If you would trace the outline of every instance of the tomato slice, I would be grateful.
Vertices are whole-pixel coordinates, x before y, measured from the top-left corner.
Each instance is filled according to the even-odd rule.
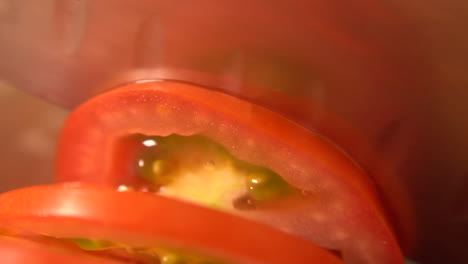
[[[84,238],[103,239],[121,243],[133,247],[154,247],[160,245],[167,247],[182,249],[234,263],[280,264],[287,263],[333,264],[343,263],[340,259],[328,251],[314,245],[307,241],[287,234],[265,225],[218,211],[208,209],[192,204],[156,195],[138,192],[120,192],[104,187],[95,187],[78,184],[60,184],[56,185],[30,187],[10,192],[0,196],[0,219],[6,227],[24,230],[59,238]]]
[[[119,139],[133,133],[163,136],[172,134],[187,135],[201,135],[212,139],[222,145],[240,160],[268,168],[282,176],[289,184],[310,194],[304,203],[298,207],[240,213],[312,241],[322,246],[339,250],[347,263],[375,263],[390,264],[403,263],[402,254],[373,184],[362,169],[343,151],[319,134],[306,129],[287,119],[264,108],[222,93],[182,83],[149,81],[130,84],[93,98],[75,110],[67,121],[60,139],[57,155],[57,177],[63,181],[82,181],[90,183],[116,186],[122,181],[123,173],[114,170],[112,164],[126,160],[115,160]]]
[[[28,263],[41,264],[111,264],[120,264],[129,263],[128,261],[90,254],[81,250],[45,239],[38,238],[32,239],[26,239],[8,236],[0,236],[0,258],[4,264],[24,264]]]

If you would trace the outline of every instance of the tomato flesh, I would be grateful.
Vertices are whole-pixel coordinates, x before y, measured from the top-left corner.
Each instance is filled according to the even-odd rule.
[[[218,211],[208,209],[192,204],[155,195],[138,192],[118,192],[113,189],[76,184],[64,184],[45,186],[31,187],[10,192],[0,196],[0,219],[3,225],[11,228],[24,230],[59,238],[74,238],[81,237],[114,241],[134,247],[148,247],[161,246],[180,249],[232,263],[247,264],[303,263],[338,264],[343,262],[331,253],[304,240],[287,234],[265,225]]]
[[[33,238],[27,239],[9,236],[0,236],[0,258],[4,264],[24,264],[28,263],[41,264],[112,264],[123,264],[128,263],[125,259],[112,258],[104,256],[90,254],[76,248],[43,238]]]
[[[186,84],[170,82],[144,82],[128,85],[93,98],[75,110],[71,115],[63,131],[58,149],[57,176],[61,181],[79,181],[117,187],[126,174],[115,170],[112,164],[128,162],[124,154],[120,155],[117,148],[119,139],[136,133],[149,135],[164,136],[175,134],[188,136],[199,135],[209,138],[225,147],[237,159],[268,168],[282,176],[291,186],[305,191],[309,196],[296,206],[287,206],[274,207],[270,210],[252,210],[241,214],[305,238],[324,247],[339,250],[347,263],[355,264],[370,263],[394,264],[403,262],[403,257],[373,184],[362,170],[343,152],[321,135],[303,128],[277,114],[258,106],[224,94]]]

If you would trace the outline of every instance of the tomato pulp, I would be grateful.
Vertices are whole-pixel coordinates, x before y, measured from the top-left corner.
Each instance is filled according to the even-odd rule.
[[[66,123],[59,143],[57,157],[57,176],[60,181],[76,181],[116,188],[133,176],[116,164],[124,164],[129,161],[127,153],[122,153],[121,141],[129,135],[140,134],[164,137],[171,135],[191,136],[196,135],[208,138],[218,143],[239,160],[260,166],[276,173],[286,182],[305,194],[294,202],[274,201],[282,205],[250,210],[235,210],[228,213],[246,217],[307,240],[322,247],[338,250],[346,263],[362,264],[367,263],[403,263],[403,257],[376,190],[364,171],[343,151],[318,133],[310,131],[271,111],[222,93],[181,83],[148,81],[130,84],[93,98],[75,110]],[[38,204],[30,204],[16,215],[14,208],[16,203],[27,197],[26,192],[16,196],[3,215],[5,219],[43,215],[34,209]],[[54,205],[61,210],[77,210],[82,202],[72,199]],[[93,219],[99,214],[99,209],[87,211],[83,219]],[[144,210],[143,198],[134,198],[135,210]],[[112,223],[113,213],[108,213],[110,230],[115,233],[119,232]],[[54,225],[64,225],[62,220],[46,224],[52,231]],[[152,219],[137,218],[143,226]],[[229,244],[229,238],[220,239],[219,244]],[[36,200],[46,199],[46,192],[42,192]],[[247,236],[250,230],[240,228],[239,232]],[[129,227],[123,224],[121,232],[126,232]],[[191,218],[197,219],[198,212],[194,211]],[[80,223],[73,223],[76,227],[87,226]],[[174,203],[163,199],[160,204]],[[131,217],[132,209],[125,212]],[[160,196],[157,192],[149,195]],[[198,250],[204,251],[206,246]]]
[[[37,232],[59,238],[91,238],[104,239],[120,243],[132,248],[145,248],[158,247],[174,248],[217,258],[226,263],[250,263],[254,264],[287,263],[321,263],[338,264],[342,263],[336,256],[306,241],[252,221],[161,196],[136,192],[117,192],[113,189],[76,184],[31,187],[4,194],[0,199],[1,220],[9,226],[19,229]]]
[[[124,259],[112,258],[88,253],[71,246],[49,239],[36,237],[27,239],[9,236],[0,236],[0,255],[3,263],[8,264],[33,263],[38,264],[61,264],[65,263],[70,264],[122,264],[127,263]]]

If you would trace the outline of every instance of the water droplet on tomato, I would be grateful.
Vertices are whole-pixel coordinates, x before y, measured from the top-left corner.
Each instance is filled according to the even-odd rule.
[[[146,140],[145,140],[141,143],[145,146],[148,147],[152,147],[157,145],[157,142],[153,139],[148,139]]]
[[[133,188],[133,187],[126,185],[120,185],[117,187],[117,191],[120,192],[126,192],[135,190]]]

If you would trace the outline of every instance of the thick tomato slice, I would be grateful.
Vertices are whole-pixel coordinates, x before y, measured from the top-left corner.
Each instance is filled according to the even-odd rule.
[[[78,184],[60,184],[55,185],[31,187],[10,192],[0,196],[0,219],[4,227],[24,230],[59,238],[87,238],[108,240],[136,248],[167,247],[218,259],[232,263],[272,264],[295,263],[340,264],[341,260],[330,252],[314,245],[307,241],[287,234],[265,225],[243,218],[157,195],[137,192],[120,192],[104,187],[95,187]]]
[[[59,143],[57,169],[58,178],[63,181],[76,181],[115,186],[122,182],[122,173],[116,172],[114,164],[119,140],[127,135],[137,133],[162,136],[173,134],[186,135],[201,135],[212,139],[222,145],[240,160],[268,168],[279,174],[291,185],[309,194],[300,206],[240,213],[307,239],[322,246],[339,250],[347,263],[355,264],[370,263],[394,264],[403,262],[403,257],[373,184],[362,169],[340,149],[319,134],[308,130],[266,109],[222,93],[182,83],[147,81],[128,85],[93,98],[75,110],[67,121]]]
[[[100,256],[96,254],[90,254],[79,249],[43,238],[25,239],[16,237],[6,236],[0,236],[0,259],[3,264],[25,264],[29,263],[40,264],[118,264],[130,263],[128,261],[108,257]]]

